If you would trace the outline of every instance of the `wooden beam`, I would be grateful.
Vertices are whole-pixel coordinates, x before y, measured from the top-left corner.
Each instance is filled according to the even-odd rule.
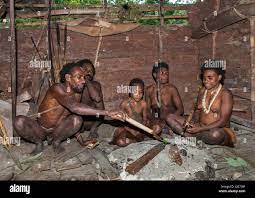
[[[174,4],[170,5],[164,5],[164,9],[168,11],[177,10],[189,10],[194,5],[190,4]],[[131,10],[132,8],[133,7],[138,9],[141,11],[156,11],[158,10],[158,6],[155,4],[156,5],[150,4],[139,4],[137,5],[131,5]],[[16,2],[15,7],[20,8],[48,8],[48,5],[46,4],[31,4],[17,3]],[[108,8],[115,9],[118,7],[116,6],[110,6],[107,4],[107,0],[103,0],[103,6],[104,8],[106,4]],[[87,5],[86,8],[102,8],[102,5]],[[53,8],[59,5],[57,4],[51,6]],[[7,6],[8,8],[8,5]]]
[[[108,8],[110,12],[118,12],[119,8],[115,6],[110,6],[108,5],[106,0],[104,0],[104,5],[100,5],[96,6],[97,5],[91,6],[86,6],[86,8],[77,8],[71,9],[73,8],[65,9],[60,9],[56,10],[52,9],[52,13],[51,14],[52,16],[65,15],[96,15],[99,11],[99,14],[103,14],[105,11],[106,6]],[[18,19],[19,18],[40,18],[44,17],[48,15],[48,11],[37,11],[36,13],[34,12],[23,13],[21,12],[16,14]],[[141,12],[155,11],[159,11],[158,6],[159,5],[134,5],[134,7],[130,9],[137,9]],[[191,5],[163,5],[164,11],[181,10],[187,10],[191,9]],[[29,7],[45,8],[48,7],[46,4],[18,4],[17,3],[18,7],[22,7],[22,5]],[[54,6],[51,7],[54,8]]]
[[[181,10],[189,10],[191,9],[193,5],[191,4],[174,4],[172,5],[164,5],[164,10],[166,11]],[[144,4],[140,5],[135,5],[135,7],[139,9],[141,11],[157,11],[158,9],[158,5],[154,4],[156,5],[151,4],[149,5]]]
[[[15,15],[14,0],[10,0],[10,24],[11,42],[10,62],[11,72],[11,82],[12,108],[12,124],[14,127],[14,122],[16,115],[16,110],[17,92],[17,51],[16,38],[15,19]],[[16,136],[18,136],[17,135],[13,126],[13,135]]]
[[[126,171],[131,174],[133,175],[140,171],[143,167],[149,163],[153,158],[165,148],[165,145],[162,143],[159,144],[155,146],[146,153],[141,157],[132,163],[127,166]]]
[[[251,33],[250,38],[251,56],[251,105],[252,119],[254,123],[255,121],[255,17],[251,17],[250,20]]]
[[[106,11],[102,8],[94,8],[92,9],[70,9],[52,10],[51,12],[51,16],[68,15],[96,15],[97,13],[102,14]],[[48,15],[48,11],[39,11],[36,13],[17,13],[17,17],[20,18],[42,18]]]
[[[247,17],[254,16],[255,14],[255,3],[250,3],[252,4],[240,4],[234,7],[220,11],[214,17],[214,14],[209,15],[207,18],[205,18],[201,26],[197,29],[192,32],[192,34],[191,38],[196,39],[202,38],[203,37],[213,32],[221,29],[225,27],[233,24],[243,20],[247,19]]]
[[[188,19],[188,15],[172,15],[168,16],[165,16],[162,18],[167,19]],[[146,20],[147,18],[147,20],[150,19],[160,19],[160,16],[144,16],[138,19],[140,19]]]

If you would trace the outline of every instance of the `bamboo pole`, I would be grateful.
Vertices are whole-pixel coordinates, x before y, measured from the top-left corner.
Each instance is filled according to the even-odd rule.
[[[251,34],[250,38],[251,56],[251,107],[252,117],[252,121],[255,122],[255,17],[251,17],[250,20]]]
[[[11,44],[10,60],[11,74],[11,82],[12,108],[12,124],[14,127],[14,121],[16,116],[16,112],[17,90],[17,58],[16,39],[15,20],[15,13],[14,4],[14,0],[10,0],[10,20]],[[18,136],[17,135],[13,126],[13,135],[16,136]]]

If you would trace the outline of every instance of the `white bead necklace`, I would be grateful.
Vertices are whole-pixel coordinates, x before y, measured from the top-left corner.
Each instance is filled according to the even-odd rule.
[[[207,115],[210,111],[211,107],[213,104],[220,91],[222,87],[222,85],[220,84],[217,89],[215,94],[214,95],[212,99],[209,103],[209,105],[207,109],[206,105],[207,89],[205,90],[202,101],[202,106],[203,110]]]

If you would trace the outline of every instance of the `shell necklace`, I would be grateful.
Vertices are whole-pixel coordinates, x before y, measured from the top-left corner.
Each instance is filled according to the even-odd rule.
[[[205,90],[202,101],[202,106],[203,110],[207,115],[210,111],[211,107],[219,93],[222,87],[222,85],[220,84],[217,89],[215,94],[214,95],[212,99],[209,103],[209,105],[207,109],[206,105],[207,89]]]

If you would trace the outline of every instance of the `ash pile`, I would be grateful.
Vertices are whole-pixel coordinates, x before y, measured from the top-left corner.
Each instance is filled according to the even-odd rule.
[[[215,179],[214,161],[209,155],[206,149],[202,149],[202,148],[196,145],[180,144],[176,146],[170,144],[163,146],[162,150],[157,154],[145,165],[141,163],[131,165],[132,163],[136,163],[140,159],[147,153],[158,145],[160,146],[158,141],[154,140],[149,140],[143,142],[135,143],[131,144],[126,147],[115,150],[108,155],[109,160],[120,172],[120,176],[121,180],[206,180]],[[141,169],[138,171],[136,166],[140,166]]]

